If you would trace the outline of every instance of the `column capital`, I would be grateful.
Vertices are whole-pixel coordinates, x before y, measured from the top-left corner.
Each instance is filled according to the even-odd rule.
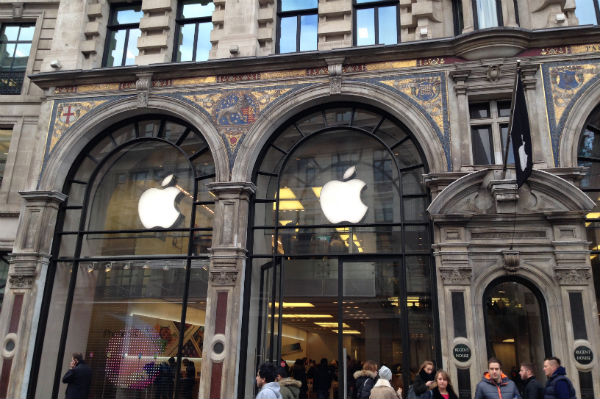
[[[218,198],[224,198],[233,196],[240,197],[245,194],[246,196],[250,196],[256,192],[256,186],[251,182],[215,182],[211,183],[208,183],[207,186],[212,193]]]
[[[455,84],[455,92],[459,95],[466,95],[467,91],[467,87],[466,82],[468,78],[471,73],[471,70],[455,70],[450,72],[450,76],[453,80]]]
[[[42,203],[53,202],[59,204],[63,202],[67,199],[67,195],[59,192],[53,191],[19,191],[19,193],[23,198],[27,204],[32,203]]]

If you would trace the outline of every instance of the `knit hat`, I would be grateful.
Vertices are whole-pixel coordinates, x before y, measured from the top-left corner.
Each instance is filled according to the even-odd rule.
[[[378,373],[380,378],[390,381],[392,378],[392,374],[391,370],[387,367],[386,366],[382,366],[379,370]]]

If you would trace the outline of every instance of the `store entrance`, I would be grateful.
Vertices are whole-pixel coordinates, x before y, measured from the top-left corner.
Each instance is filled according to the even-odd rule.
[[[262,268],[261,291],[261,358],[276,361],[279,365],[283,361],[294,379],[307,381],[304,388],[309,398],[317,397],[317,389],[323,386],[323,381],[318,381],[316,367],[326,360],[331,378],[324,383],[328,387],[328,397],[333,398],[351,397],[354,386],[353,374],[360,369],[363,361],[372,360],[379,365],[386,364],[393,372],[392,384],[397,388],[402,386],[407,354],[401,344],[408,338],[403,336],[403,319],[406,313],[402,311],[401,303],[406,294],[400,282],[404,281],[402,260],[397,258],[369,259],[359,259],[347,257],[325,257],[304,259],[282,258],[267,264]],[[419,306],[418,299],[411,299],[413,305]],[[420,343],[415,342],[415,351]]]

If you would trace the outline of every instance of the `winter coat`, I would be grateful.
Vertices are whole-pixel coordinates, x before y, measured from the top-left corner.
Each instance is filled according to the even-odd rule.
[[[515,383],[511,380],[503,373],[501,375],[501,380],[499,384],[492,380],[488,372],[486,372],[481,380],[477,385],[475,396],[475,399],[508,399],[521,398],[520,394]]]
[[[280,392],[283,399],[298,399],[300,391],[302,384],[301,382],[290,377],[288,378],[284,378],[279,381],[280,388]]]
[[[324,392],[329,390],[331,386],[332,380],[332,373],[330,368],[327,366],[318,365],[320,366],[317,366],[314,374],[313,389],[316,392]]]
[[[282,399],[280,391],[280,386],[278,382],[270,382],[262,386],[261,390],[257,393],[256,399]]]
[[[415,394],[420,395],[424,393],[429,389],[426,384],[429,381],[433,381],[435,377],[435,373],[433,372],[429,374],[424,371],[422,368],[417,375],[416,375],[412,385],[414,390]]]
[[[371,390],[370,393],[369,399],[397,399],[401,398],[397,394],[391,385],[389,381],[382,378],[379,378]]]
[[[544,394],[544,399],[568,399],[575,398],[575,391],[573,386],[570,380],[566,376],[566,371],[564,367],[560,366],[555,371],[548,379],[546,383]]]
[[[67,371],[62,380],[63,383],[67,383],[66,395],[65,399],[88,399],[92,376],[92,369],[85,362],[81,361],[73,368]]]
[[[432,399],[444,399],[439,390],[436,386],[433,390],[432,388]],[[449,399],[458,399],[458,397],[453,390],[449,387],[448,386],[447,391],[449,395]]]
[[[542,399],[543,397],[544,389],[534,376],[533,376],[524,381],[525,385],[523,391],[523,396],[522,394],[523,399]]]
[[[308,387],[307,376],[305,371],[304,366],[298,365],[294,365],[292,368],[291,377],[292,377],[296,380],[301,382],[302,385],[300,389],[300,393],[299,397],[302,398],[306,398],[307,396]]]
[[[354,373],[355,384],[354,397],[355,399],[368,398],[370,394],[371,389],[375,384],[375,380],[377,376],[377,372],[372,371],[368,370],[359,370]]]

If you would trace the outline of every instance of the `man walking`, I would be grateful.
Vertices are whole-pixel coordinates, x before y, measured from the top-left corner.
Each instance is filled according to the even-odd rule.
[[[561,365],[560,359],[553,357],[549,357],[544,360],[544,367],[543,365],[544,372],[548,379],[547,380],[544,393],[544,398],[549,399],[576,399],[576,394],[572,383],[566,376],[566,370]]]
[[[530,363],[521,363],[519,374],[524,384],[524,388],[522,394],[523,399],[543,399],[543,394],[544,390],[540,383],[536,379],[534,371],[534,365]]]
[[[260,366],[256,376],[256,383],[260,390],[257,395],[255,399],[282,399],[280,392],[280,385],[275,381],[277,372],[274,364],[270,363],[264,363],[260,365]]]
[[[515,383],[504,374],[501,369],[501,362],[497,359],[492,357],[488,361],[488,371],[484,375],[482,379],[477,386],[475,395],[475,399],[512,399],[517,398],[521,399],[521,397]]]
[[[73,353],[70,368],[63,377],[62,382],[67,384],[65,399],[88,399],[92,376],[92,369],[84,362],[82,353]]]

